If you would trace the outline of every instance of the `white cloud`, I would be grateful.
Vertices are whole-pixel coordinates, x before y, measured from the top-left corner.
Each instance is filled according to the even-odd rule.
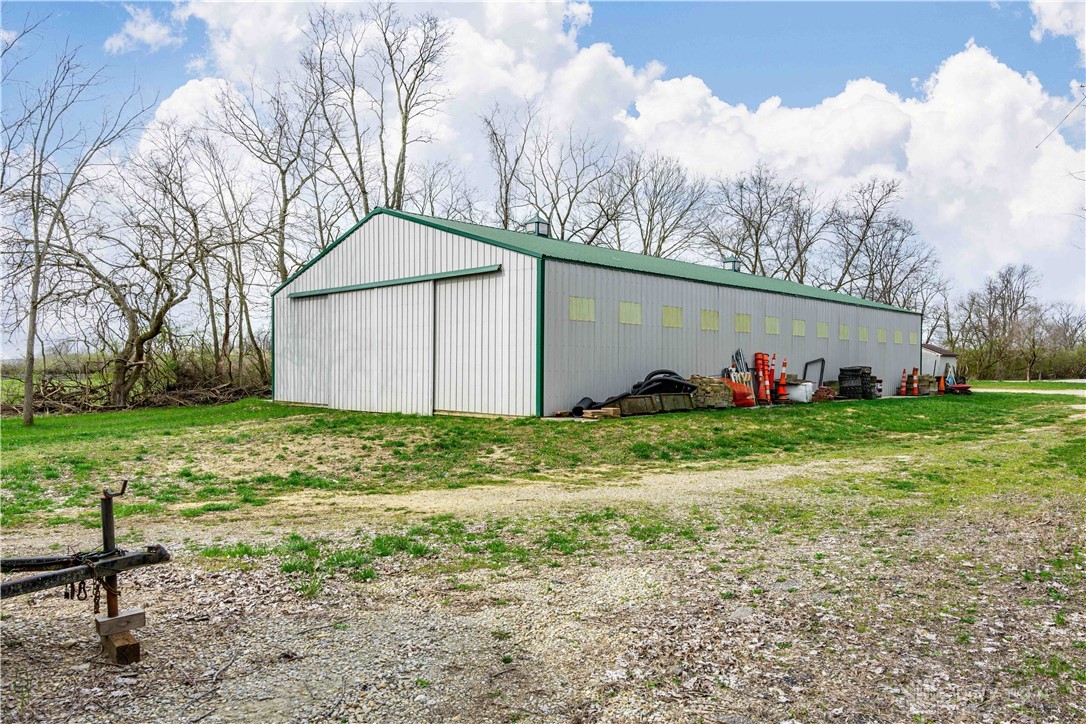
[[[728,102],[724,93],[695,76],[666,78],[663,65],[630,66],[605,42],[581,47],[577,31],[591,21],[591,7],[581,2],[564,6],[553,3],[504,3],[411,5],[412,12],[429,7],[447,20],[455,38],[444,76],[450,98],[441,114],[426,121],[436,142],[413,149],[417,161],[450,157],[470,166],[469,174],[478,188],[488,188],[487,153],[477,116],[495,101],[513,105],[526,97],[535,98],[551,119],[592,129],[597,135],[651,151],[674,155],[694,171],[708,175],[739,173],[762,160],[834,194],[875,173],[899,178],[905,191],[904,208],[965,289],[1007,262],[1033,262],[1045,275],[1049,294],[1082,300],[1084,287],[1080,221],[1084,184],[1069,174],[1083,169],[1081,115],[1071,116],[1064,131],[1035,146],[1077,100],[1077,94],[1060,95],[1044,88],[1035,75],[1016,71],[973,42],[944,61],[930,77],[915,79],[916,98],[901,97],[873,78],[850,79],[838,93],[810,106],[790,107],[774,96],[753,107]],[[236,82],[293,65],[302,44],[306,5],[286,3],[253,5],[201,3],[178,6],[177,15],[204,21],[210,43],[207,71]],[[1034,4],[1041,32],[1072,34],[1081,24],[1081,5],[1055,12],[1048,3]],[[217,92],[215,84],[187,84],[169,102],[179,109],[199,104],[197,97]],[[1077,254],[1080,263],[1067,264],[1067,254]]]
[[[1036,149],[1036,145],[1077,99],[1048,94],[1035,76],[1016,72],[972,42],[962,51],[950,57],[922,85],[922,97],[906,100],[872,79],[851,80],[842,92],[810,107],[788,108],[772,97],[753,110],[721,101],[700,79],[691,77],[657,81],[634,101],[636,113],[623,118],[631,143],[674,155],[704,174],[737,173],[762,160],[833,192],[873,173],[901,178],[905,189],[905,209],[963,285],[972,285],[1004,263],[1021,263],[1076,252],[1073,244],[1083,236],[1079,214],[1085,186],[1068,173],[1082,168],[1083,154],[1058,133]],[[1082,264],[1062,263],[1043,269],[1053,294],[1082,298]]]
[[[1068,36],[1073,37],[1081,54],[1086,58],[1086,4],[1079,0],[1031,0],[1030,7],[1034,15],[1034,22],[1030,36],[1039,43],[1046,35],[1057,36]]]
[[[151,53],[167,47],[181,46],[182,40],[171,25],[158,19],[149,8],[142,8],[127,4],[123,6],[129,15],[121,30],[107,38],[103,46],[106,52],[113,55],[129,52],[145,45]]]
[[[189,69],[194,71],[209,70],[223,74],[227,79],[244,82],[254,75],[269,80],[278,72],[294,66],[304,38],[303,32],[309,7],[306,3],[282,2],[251,3],[243,2],[216,2],[200,0],[176,6],[173,14],[177,20],[184,21],[194,18],[203,22],[209,43],[209,58],[197,58],[189,63]]]

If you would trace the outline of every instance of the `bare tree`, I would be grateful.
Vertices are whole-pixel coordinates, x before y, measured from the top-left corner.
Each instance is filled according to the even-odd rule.
[[[313,125],[317,111],[317,97],[305,87],[280,79],[268,90],[253,84],[247,94],[225,91],[218,96],[223,115],[210,119],[212,125],[244,148],[256,161],[265,166],[271,176],[274,217],[269,235],[272,243],[270,268],[282,283],[309,256],[312,250],[323,246],[322,239],[308,236],[300,240],[295,238],[293,228],[297,223],[296,203],[317,170],[305,162],[311,159]]]
[[[794,207],[798,191],[796,182],[782,179],[774,170],[764,164],[758,164],[751,172],[728,179],[717,179],[710,202],[714,217],[707,227],[705,237],[711,252],[720,258],[735,256],[749,272],[765,276],[787,276],[786,272],[799,266],[805,269],[808,261],[783,263],[781,250],[787,248],[791,241],[789,236],[790,224],[802,217],[797,217]]]
[[[6,95],[18,95],[16,103],[6,103],[0,118],[0,135],[3,139],[3,146],[0,150],[0,196],[14,183],[9,174],[14,155],[23,147],[33,119],[39,110],[40,97],[25,92],[26,84],[18,75],[17,70],[34,52],[27,47],[28,40],[42,24],[48,20],[48,16],[34,19],[28,13],[17,30],[11,30],[0,42],[0,86]],[[16,94],[17,86],[21,91]]]
[[[642,160],[639,176],[631,186],[630,217],[640,243],[638,250],[642,254],[659,257],[675,256],[693,247],[696,241],[703,238],[707,223],[706,202],[708,195],[708,185],[705,180],[691,175],[676,158],[662,156],[653,156]]]
[[[907,232],[899,227],[900,218],[892,213],[900,194],[900,181],[874,178],[853,187],[839,204],[832,223],[834,238],[828,257],[828,263],[821,274],[820,285],[831,290],[852,293],[872,284],[871,275],[875,267],[871,261],[877,254],[876,249],[889,237]],[[911,236],[912,230],[908,229],[907,234]]]
[[[86,66],[79,58],[79,48],[64,47],[56,58],[51,72],[39,86],[21,88],[19,102],[26,117],[17,137],[8,136],[6,126],[4,143],[13,173],[5,178],[4,203],[11,208],[11,227],[8,231],[12,280],[25,285],[25,300],[20,318],[25,320],[26,346],[23,400],[23,423],[33,425],[35,350],[40,312],[55,290],[42,282],[55,243],[72,233],[78,204],[97,174],[95,165],[103,162],[110,147],[135,129],[149,106],[142,103],[136,90],[122,96],[112,108],[104,105],[103,93],[107,80],[103,69]],[[95,108],[101,108],[97,120],[93,120]]]
[[[615,146],[576,132],[571,128],[561,132],[546,126],[533,134],[527,171],[520,180],[528,207],[550,221],[552,230],[562,239],[591,244],[597,244],[617,219],[618,208],[617,199],[623,197],[622,193],[615,194],[615,171],[619,168],[620,160]]]
[[[70,229],[56,250],[56,263],[70,279],[84,279],[88,285],[73,287],[88,300],[100,300],[105,306],[98,326],[101,342],[113,346],[109,400],[113,406],[125,406],[132,392],[147,374],[152,343],[165,329],[171,313],[191,295],[204,257],[217,245],[220,230],[206,223],[211,199],[197,188],[191,176],[193,147],[191,136],[166,126],[155,131],[152,148],[131,158],[117,174],[116,198],[110,204],[117,223],[112,226],[83,224],[82,230]],[[99,219],[109,214],[109,208],[96,215]]]
[[[409,176],[404,205],[410,210],[422,214],[470,222],[476,221],[476,190],[468,182],[462,170],[450,160],[446,160],[414,165]]]
[[[516,111],[508,112],[495,103],[487,114],[480,116],[489,149],[490,164],[496,180],[494,204],[493,208],[497,222],[504,229],[516,228],[517,222],[513,215],[518,205],[517,198],[524,185],[522,176],[528,165],[527,156],[539,108],[530,101],[526,101]]]
[[[970,374],[987,378],[1002,378],[1010,368],[1016,343],[1016,335],[1020,335],[1022,321],[1035,303],[1033,293],[1041,281],[1035,271],[1027,265],[1017,266],[1007,265],[995,275],[988,277],[981,289],[967,293],[956,305],[955,318],[957,348],[967,352],[966,361]]]
[[[372,83],[372,71],[366,63],[372,58],[368,51],[366,32],[370,19],[366,9],[355,12],[334,9],[324,5],[310,12],[306,33],[310,48],[302,57],[302,66],[317,104],[318,113],[329,143],[327,168],[355,221],[360,220],[371,211],[370,186],[371,168],[375,162],[371,148],[373,132],[368,120],[375,112],[372,92],[366,90],[366,82]]]
[[[418,130],[419,121],[435,114],[445,98],[442,88],[442,65],[448,53],[451,35],[445,25],[432,13],[422,13],[406,20],[391,2],[374,5],[370,18],[380,36],[376,47],[372,50],[375,72],[376,89],[373,95],[378,121],[378,136],[385,206],[402,210],[408,166],[408,147],[414,144],[432,142],[429,132]]]

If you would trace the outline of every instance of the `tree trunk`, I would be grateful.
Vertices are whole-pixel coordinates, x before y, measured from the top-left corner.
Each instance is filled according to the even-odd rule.
[[[34,397],[35,344],[37,333],[37,318],[40,299],[41,257],[37,249],[34,250],[34,266],[31,276],[31,284],[27,323],[26,355],[25,362],[22,421],[24,426],[32,426],[34,421],[33,401]]]

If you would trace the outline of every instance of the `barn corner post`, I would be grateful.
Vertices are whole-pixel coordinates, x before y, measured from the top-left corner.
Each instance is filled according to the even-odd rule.
[[[271,376],[270,382],[271,390],[271,401],[276,401],[276,387],[275,364],[276,359],[275,338],[275,316],[276,296],[278,289],[271,294],[271,323],[270,346],[271,366],[270,364]]]
[[[536,417],[544,418],[544,402],[543,398],[544,390],[545,359],[544,348],[545,337],[544,333],[545,319],[544,309],[545,297],[545,257],[540,255],[537,260],[536,311],[536,358],[535,362],[536,370]]]

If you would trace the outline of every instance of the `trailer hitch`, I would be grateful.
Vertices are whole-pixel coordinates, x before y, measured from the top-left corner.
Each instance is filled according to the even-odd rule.
[[[170,558],[168,551],[160,545],[147,546],[143,551],[129,552],[117,548],[113,499],[126,494],[128,483],[125,479],[118,493],[103,487],[100,503],[102,530],[102,550],[58,556],[42,556],[0,559],[0,572],[41,571],[37,574],[0,582],[0,599],[24,595],[60,586],[73,587],[78,583],[80,592],[85,591],[85,581],[94,580],[95,614],[99,614],[100,588],[106,589],[106,615],[95,615],[95,623],[105,651],[115,664],[134,663],[140,661],[140,646],[130,631],[145,625],[145,615],[142,609],[119,610],[120,588],[117,575],[136,568],[168,562]],[[86,595],[78,595],[81,601]]]

